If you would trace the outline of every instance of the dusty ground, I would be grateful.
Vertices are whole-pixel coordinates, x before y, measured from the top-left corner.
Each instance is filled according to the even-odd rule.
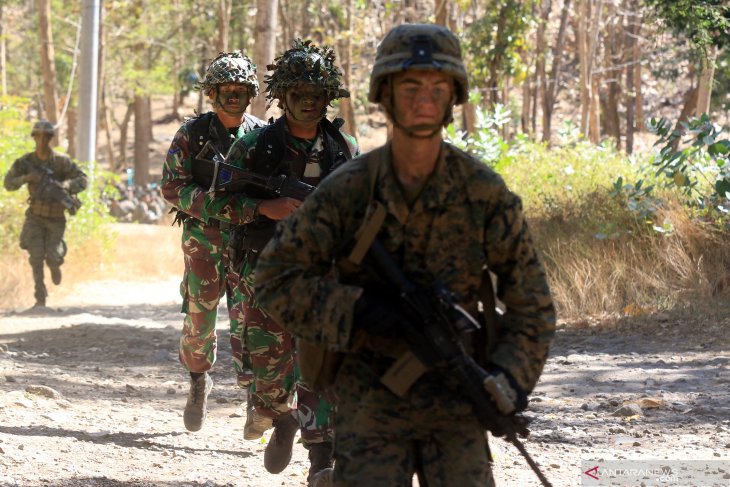
[[[264,444],[243,441],[245,393],[235,387],[226,333],[221,331],[221,353],[213,374],[214,382],[208,421],[200,433],[186,433],[181,420],[188,382],[175,356],[180,323],[176,273],[151,278],[140,268],[115,279],[72,281],[52,290],[48,312],[36,314],[7,309],[0,312],[0,486],[302,486],[308,466],[304,449],[298,444],[291,466],[281,475],[268,475],[261,466]],[[725,460],[725,479],[716,485],[730,485],[730,312],[727,303],[716,303],[712,309],[615,321],[574,323],[560,328],[547,368],[531,402],[532,434],[524,443],[556,487],[581,485],[581,460],[638,459],[682,459]],[[524,486],[539,485],[514,448],[500,440],[494,440],[498,485]],[[122,244],[122,253],[148,249],[150,259],[159,259],[160,243],[176,237],[176,229],[126,224]],[[139,256],[130,256],[126,262],[140,262]]]

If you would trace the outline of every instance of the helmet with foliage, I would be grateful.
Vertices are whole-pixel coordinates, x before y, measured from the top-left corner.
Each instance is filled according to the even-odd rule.
[[[43,119],[35,123],[32,128],[31,132],[31,136],[38,134],[44,134],[54,136],[56,130],[53,124],[47,120]]]
[[[464,103],[468,96],[468,82],[466,70],[462,59],[459,40],[451,31],[442,26],[431,24],[403,24],[392,29],[383,40],[377,49],[375,63],[372,70],[368,97],[369,101],[376,103],[380,102],[380,87],[382,83],[389,75],[408,70],[421,70],[440,71],[451,75],[455,81],[456,99],[456,104]]]
[[[267,96],[269,100],[278,99],[280,108],[288,89],[300,83],[307,83],[316,85],[325,91],[329,101],[343,97],[350,97],[349,92],[341,86],[342,73],[335,65],[335,54],[332,48],[325,46],[319,47],[313,44],[311,40],[296,39],[291,48],[275,59],[273,64],[267,66],[268,70],[273,72],[265,77]]]
[[[256,74],[256,65],[246,56],[239,51],[222,52],[213,60],[209,66],[202,82],[197,83],[196,88],[204,91],[208,96],[214,88],[220,84],[233,83],[239,83],[249,86],[249,95],[253,97],[257,96],[259,92],[259,86]]]

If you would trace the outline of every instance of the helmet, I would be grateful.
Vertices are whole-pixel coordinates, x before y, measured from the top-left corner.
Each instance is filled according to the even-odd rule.
[[[378,46],[375,62],[371,75],[368,100],[377,104],[380,100],[380,85],[387,76],[410,69],[415,70],[429,70],[445,72],[453,77],[456,85],[456,104],[467,102],[468,92],[468,82],[466,70],[461,55],[459,40],[451,31],[442,26],[431,24],[403,24],[392,29]]]
[[[47,120],[44,119],[37,122],[32,126],[31,136],[38,134],[46,134],[51,136],[55,135],[55,128],[53,124]]]
[[[326,93],[329,101],[343,97],[350,97],[349,92],[341,87],[341,72],[335,65],[335,53],[329,46],[318,47],[312,44],[311,40],[296,39],[290,49],[274,60],[274,64],[268,65],[267,69],[274,72],[264,78],[267,85],[267,99],[272,99],[284,100],[287,90],[299,83],[310,83],[321,87]]]
[[[259,91],[259,86],[256,74],[256,65],[246,56],[239,51],[221,52],[211,63],[208,68],[203,81],[196,84],[196,89],[202,89],[207,95],[218,85],[226,83],[240,83],[248,86],[251,98],[257,96]]]

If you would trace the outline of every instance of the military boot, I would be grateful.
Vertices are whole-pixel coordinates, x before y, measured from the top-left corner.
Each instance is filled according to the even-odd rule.
[[[266,445],[264,456],[264,465],[267,471],[274,474],[281,473],[288,465],[292,456],[292,450],[295,435],[300,425],[292,413],[287,413],[274,420],[274,431],[267,446]]]
[[[191,373],[191,380],[189,392],[186,405],[184,411],[184,422],[185,426],[188,431],[199,431],[202,427],[206,418],[207,412],[207,398],[213,386],[213,381],[205,371],[201,374],[195,374]]]
[[[310,462],[310,467],[307,482],[310,487],[317,486],[323,487],[330,485],[328,482],[329,481],[333,464],[332,457],[332,452],[333,446],[332,442],[323,442],[321,443],[315,443],[310,445],[308,453],[308,457]]]
[[[249,394],[247,401],[247,413],[243,436],[245,440],[259,440],[267,430],[273,427],[273,421],[271,418],[264,416],[257,412],[252,401],[252,396]]]
[[[60,266],[49,266],[52,281],[54,285],[58,285],[61,283],[62,279],[62,275],[61,271]]]

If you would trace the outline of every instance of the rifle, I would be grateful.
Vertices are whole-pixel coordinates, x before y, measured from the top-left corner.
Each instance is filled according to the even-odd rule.
[[[304,183],[293,177],[283,175],[273,176],[265,176],[246,169],[229,164],[211,142],[208,140],[196,158],[199,161],[209,164],[212,173],[211,184],[207,192],[221,191],[236,192],[243,192],[253,196],[270,198],[289,197],[302,201],[314,190],[315,186]]]
[[[545,487],[552,486],[517,436],[527,437],[527,419],[519,415],[505,415],[499,412],[494,403],[512,404],[492,377],[465,351],[459,333],[473,331],[480,326],[464,309],[453,303],[449,292],[442,285],[437,285],[432,293],[423,290],[407,278],[377,237],[372,242],[368,254],[388,281],[394,284],[409,316],[414,316],[422,327],[417,327],[408,321],[403,324],[403,331],[411,350],[398,360],[381,379],[382,383],[401,396],[420,375],[427,370],[426,364],[445,363],[448,371],[456,377],[470,402],[481,425],[496,436],[502,436],[517,448]]]
[[[39,177],[33,197],[38,200],[55,203],[60,203],[68,211],[70,215],[75,215],[82,204],[80,200],[77,196],[69,194],[62,184],[53,177],[53,173],[51,169],[47,167],[32,164],[27,167],[32,171],[39,173]]]

